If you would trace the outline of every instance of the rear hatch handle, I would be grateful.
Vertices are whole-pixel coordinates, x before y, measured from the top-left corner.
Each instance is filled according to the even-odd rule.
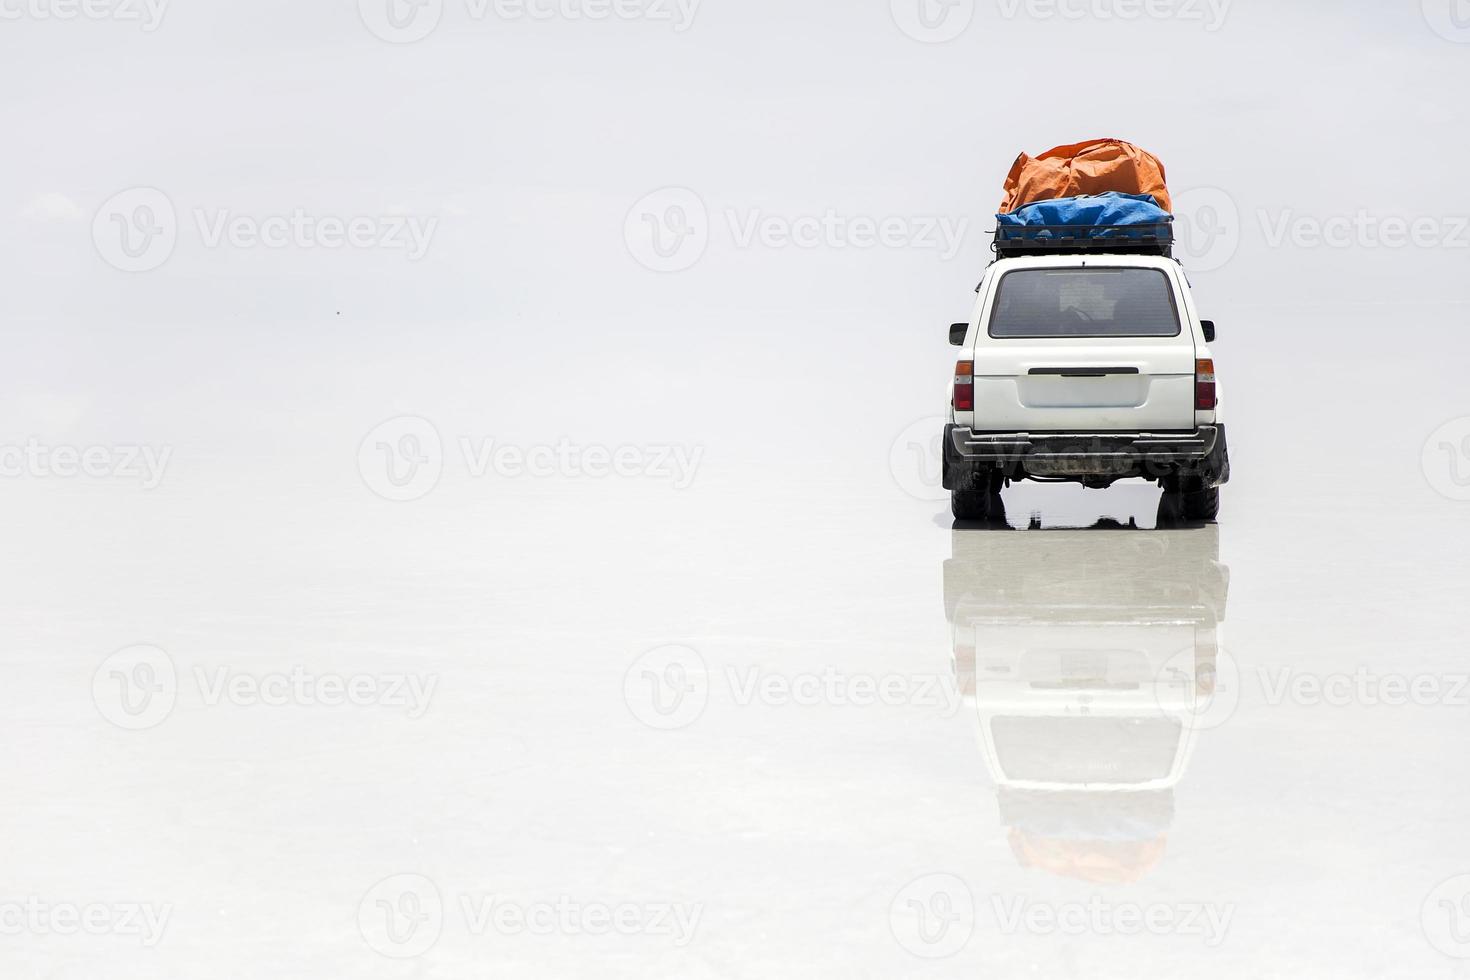
[[[1029,376],[1049,376],[1067,378],[1098,378],[1121,375],[1140,375],[1140,369],[1136,367],[1040,367],[1030,369]]]

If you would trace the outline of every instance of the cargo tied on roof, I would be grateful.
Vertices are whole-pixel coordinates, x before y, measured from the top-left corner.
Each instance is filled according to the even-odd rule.
[[[994,250],[1003,257],[1064,252],[1109,252],[1171,256],[1174,238],[1170,196],[1166,186],[1164,166],[1155,156],[1127,142],[1105,139],[1057,147],[1036,158],[1021,154],[1005,180],[1006,197],[998,214]]]
[[[1007,214],[1034,203],[1063,198],[1114,193],[1151,196],[1162,211],[1172,211],[1172,202],[1167,187],[1164,165],[1156,156],[1130,143],[1115,139],[1100,139],[1053,148],[1035,159],[1024,152],[1018,157],[1005,181],[1005,197],[999,208],[1000,213]]]
[[[1109,192],[1100,195],[1072,197],[1039,202],[998,216],[994,251],[1003,256],[1052,253],[1060,251],[1103,251],[1122,254],[1150,254],[1170,256],[1173,242],[1173,216],[1156,205],[1150,195]]]

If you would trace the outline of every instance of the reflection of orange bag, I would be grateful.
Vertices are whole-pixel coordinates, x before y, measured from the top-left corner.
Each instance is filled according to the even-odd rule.
[[[1034,837],[1013,827],[1008,836],[1013,853],[1022,867],[1040,868],[1057,875],[1097,884],[1123,884],[1139,881],[1162,860],[1167,844],[1166,834],[1145,841],[1063,841]]]
[[[1104,139],[1053,148],[1036,159],[1021,153],[1011,170],[1005,184],[1006,196],[999,213],[1009,213],[1031,203],[1059,198],[1113,192],[1152,195],[1161,209],[1172,211],[1163,164],[1157,157],[1129,143],[1114,139]]]

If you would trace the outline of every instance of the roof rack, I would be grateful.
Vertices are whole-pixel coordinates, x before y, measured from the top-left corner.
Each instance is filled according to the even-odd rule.
[[[1147,224],[1117,225],[1002,225],[996,229],[992,249],[1001,258],[1024,256],[1064,254],[1140,254],[1171,258],[1174,241],[1173,227],[1172,221]]]

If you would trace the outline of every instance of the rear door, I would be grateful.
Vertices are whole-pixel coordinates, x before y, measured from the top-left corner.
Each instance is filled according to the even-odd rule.
[[[1170,271],[1150,266],[1073,265],[1058,267],[1023,267],[1001,273],[983,312],[974,354],[975,394],[974,427],[977,431],[1080,432],[1189,430],[1195,427],[1195,347],[1185,305]]]

